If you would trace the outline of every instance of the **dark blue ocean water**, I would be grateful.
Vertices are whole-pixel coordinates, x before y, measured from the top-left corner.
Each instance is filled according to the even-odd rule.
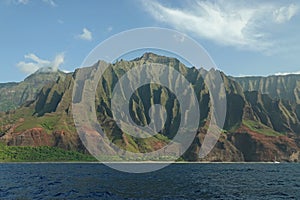
[[[265,199],[300,199],[300,164],[173,164],[168,167],[158,171],[144,174],[131,174],[119,172],[111,169],[101,164],[0,164],[0,199]]]

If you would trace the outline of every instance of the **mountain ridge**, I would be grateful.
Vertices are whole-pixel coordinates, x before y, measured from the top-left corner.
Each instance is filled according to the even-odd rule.
[[[36,97],[41,89],[46,85],[52,82],[56,82],[58,78],[64,78],[66,75],[66,73],[59,71],[54,72],[50,71],[46,71],[38,70],[38,71],[30,75],[20,82],[2,83],[0,85],[0,112],[3,111],[7,111],[11,109],[15,109],[17,108],[28,101],[33,101]]]
[[[300,75],[298,74],[292,74],[288,75],[278,75],[280,76],[273,75],[265,77],[229,77],[231,78],[239,83],[243,87],[245,91],[258,91],[263,94],[268,94],[273,98],[288,100],[292,102],[292,103],[296,103],[299,104],[300,102],[300,78],[299,80]]]
[[[223,80],[227,98],[227,115],[223,131],[215,147],[204,160],[209,161],[271,161],[275,158],[282,161],[298,161],[300,149],[299,128],[299,117],[300,111],[297,103],[278,100],[267,94],[263,94],[258,91],[246,91],[239,82],[221,72],[221,76]],[[95,104],[99,123],[103,126],[110,140],[125,150],[135,152],[146,152],[155,150],[167,144],[175,132],[179,114],[177,102],[169,91],[161,86],[150,84],[145,86],[134,92],[131,102],[131,113],[134,121],[140,124],[148,124],[150,119],[146,112],[150,105],[145,99],[149,98],[153,102],[159,103],[166,107],[167,112],[172,113],[171,118],[168,119],[169,125],[159,134],[150,140],[137,140],[130,135],[121,131],[112,118],[110,96],[117,81],[125,72],[138,65],[157,62],[172,67],[178,71],[190,81],[197,95],[201,112],[199,129],[192,145],[184,154],[182,158],[186,160],[197,161],[200,148],[203,143],[209,122],[210,110],[210,98],[208,89],[204,82],[204,76],[214,71],[204,73],[203,69],[187,68],[176,59],[152,54],[145,54],[142,58],[131,61],[122,60],[109,65],[97,87],[96,100]],[[59,147],[65,149],[86,152],[75,130],[72,118],[71,96],[77,69],[73,74],[67,74],[64,79],[59,79],[43,87],[34,101],[16,110],[0,116],[2,122],[1,135],[0,140],[7,145],[17,146],[36,145],[41,146],[45,145]],[[35,143],[39,138],[45,138],[45,142]]]

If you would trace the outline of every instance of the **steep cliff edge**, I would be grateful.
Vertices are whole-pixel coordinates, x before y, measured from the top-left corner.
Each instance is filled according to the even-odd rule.
[[[297,104],[276,98],[258,91],[248,91],[244,92],[243,85],[221,73],[224,84],[227,101],[226,119],[221,136],[214,148],[203,160],[208,161],[271,161],[275,159],[283,161],[298,161],[300,149],[299,136],[299,116],[300,110]],[[165,146],[174,136],[178,129],[178,124],[181,116],[180,107],[175,95],[167,88],[157,84],[147,84],[135,90],[129,103],[130,107],[130,114],[134,122],[141,125],[147,125],[151,119],[148,112],[150,106],[154,103],[164,106],[168,115],[166,126],[155,136],[148,139],[138,139],[121,130],[112,118],[111,105],[111,98],[113,90],[120,77],[132,68],[147,63],[159,63],[173,68],[179,72],[192,84],[199,102],[200,112],[199,128],[193,143],[183,156],[184,160],[198,161],[199,151],[204,140],[209,122],[211,109],[210,92],[205,84],[204,77],[211,72],[200,69],[186,67],[176,59],[148,53],[132,61],[120,61],[109,65],[98,85],[96,92],[95,105],[98,120],[104,129],[107,136],[113,143],[128,151],[137,152],[150,152]],[[0,140],[8,145],[27,146],[53,146],[65,149],[86,152],[77,134],[72,117],[71,100],[74,82],[77,72],[75,72],[48,84],[41,89],[35,100],[14,111],[0,114],[1,125]],[[176,83],[180,83],[179,77],[173,77]]]

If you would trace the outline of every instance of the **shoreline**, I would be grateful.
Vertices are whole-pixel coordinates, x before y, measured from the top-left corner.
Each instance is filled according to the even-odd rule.
[[[90,161],[92,162],[84,161],[65,161],[61,162],[57,161],[42,162],[36,161],[38,162],[0,162],[0,164],[274,164],[293,163],[300,163],[298,162],[282,162],[278,163],[270,161],[270,162],[224,162],[211,162],[207,161],[195,162],[186,162],[182,161],[178,162],[164,161],[140,161],[142,162],[135,161],[129,162],[131,161],[102,161],[104,162],[96,161]]]

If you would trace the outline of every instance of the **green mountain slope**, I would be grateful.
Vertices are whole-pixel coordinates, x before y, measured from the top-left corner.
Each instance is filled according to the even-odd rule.
[[[2,111],[6,111],[17,108],[26,102],[35,100],[39,91],[47,84],[50,83],[57,81],[58,77],[59,78],[65,79],[63,78],[67,75],[66,74],[60,71],[54,72],[49,71],[45,71],[45,72],[40,70],[26,78],[25,80],[19,83],[1,83],[0,86],[0,112]]]
[[[300,75],[298,74],[293,74],[289,75],[279,76],[257,77],[229,77],[231,78],[239,83],[245,91],[258,91],[263,94],[268,94],[273,98],[278,99],[282,99],[292,101],[290,102],[299,104],[300,102]]]
[[[223,132],[212,152],[204,160],[210,161],[272,161],[275,157],[279,160],[290,161],[298,161],[300,149],[299,129],[299,109],[297,104],[274,98],[270,95],[257,92],[244,92],[243,85],[221,73],[226,92],[223,96],[222,91],[216,91],[220,98],[226,95],[227,99],[227,113]],[[155,136],[148,139],[137,139],[127,132],[123,132],[112,118],[111,103],[112,92],[119,79],[129,70],[146,63],[159,63],[173,68],[179,72],[192,84],[199,102],[200,112],[199,128],[196,136],[191,146],[184,154],[183,159],[188,160],[198,160],[198,154],[205,137],[210,119],[211,110],[211,103],[210,94],[204,80],[208,76],[214,79],[214,70],[210,71],[186,67],[176,59],[157,55],[150,53],[146,53],[141,57],[131,61],[120,61],[109,65],[97,87],[95,106],[98,120],[110,140],[122,149],[133,152],[150,152],[162,148],[173,138],[178,129],[178,125],[181,117],[180,106],[176,97],[168,88],[155,84],[147,84],[135,90],[130,100],[130,114],[134,122],[141,125],[148,125],[151,118],[148,112],[151,104],[155,103],[164,106],[168,114],[166,126]],[[72,114],[71,100],[74,82],[74,78],[78,75],[78,70],[46,85],[39,91],[36,99],[16,110],[0,114],[1,127],[0,134],[0,141],[9,146],[44,146],[59,147],[66,150],[79,151],[83,153],[87,152],[81,142],[75,129]],[[172,76],[175,83],[174,87],[180,87],[180,78]],[[85,69],[92,77],[94,72],[85,68]],[[90,80],[86,79],[84,85],[88,86]],[[140,82],[143,77],[135,77]],[[187,93],[183,89],[182,94]],[[145,75],[152,76],[150,73]],[[158,118],[162,117],[161,113]]]

